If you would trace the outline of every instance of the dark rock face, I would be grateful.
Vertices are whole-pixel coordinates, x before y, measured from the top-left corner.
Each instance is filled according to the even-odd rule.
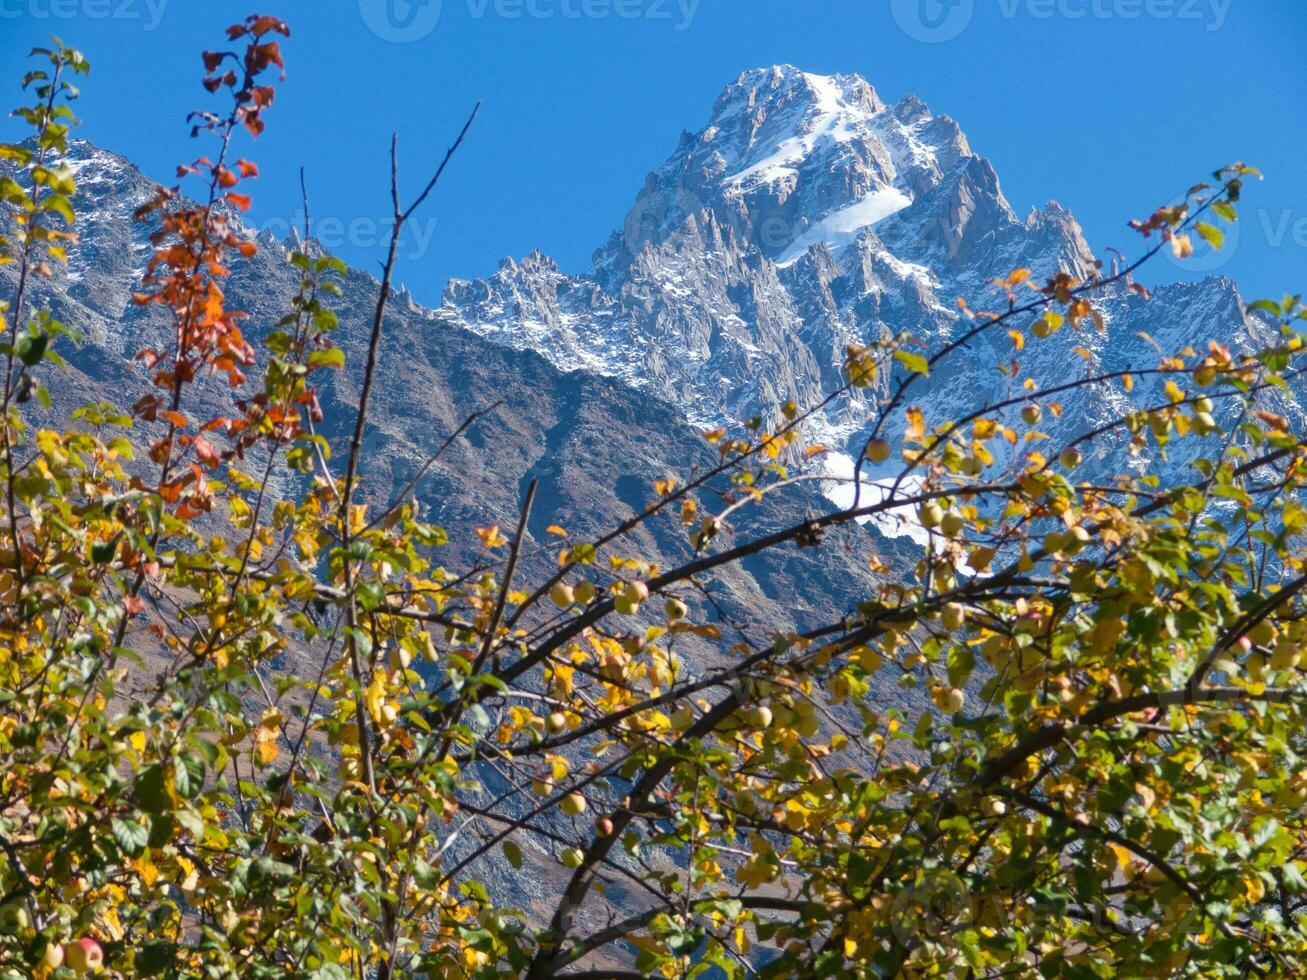
[[[564,372],[538,353],[495,343],[441,319],[399,295],[389,304],[378,376],[364,446],[364,499],[380,507],[400,492],[427,459],[470,414],[500,404],[443,454],[416,493],[430,519],[455,530],[449,561],[454,566],[475,554],[474,527],[514,523],[526,484],[535,478],[541,485],[530,525],[530,548],[551,550],[544,527],[560,523],[582,539],[610,529],[654,500],[654,481],[710,468],[718,457],[675,405],[614,378],[583,371]],[[126,407],[149,388],[146,374],[131,358],[141,348],[166,345],[165,325],[156,311],[138,308],[130,298],[150,252],[146,229],[131,219],[132,210],[149,197],[154,185],[124,158],[84,143],[76,143],[71,161],[79,182],[79,228],[82,238],[65,270],[38,284],[35,299],[83,337],[81,346],[61,345],[71,369],[44,368],[42,380],[53,396],[56,419],[86,401],[110,401]],[[851,554],[833,560],[800,551],[777,559],[766,575],[789,589],[765,588],[743,569],[723,575],[724,600],[744,621],[773,624],[835,617],[871,577]],[[378,283],[366,274],[350,272],[337,305],[341,326],[336,338],[347,353],[348,367],[323,381],[324,432],[341,453],[347,447]],[[229,306],[249,313],[248,331],[255,339],[283,316],[298,281],[283,243],[261,235],[257,256],[237,262],[228,285]],[[644,527],[632,539],[631,550],[667,565],[691,555],[684,532],[669,518]],[[799,518],[824,504],[811,489],[771,503],[742,519],[737,532]],[[228,409],[235,394],[215,380],[197,385],[190,415],[204,420]],[[875,535],[856,530],[849,532],[865,554]],[[830,588],[799,587],[826,578]]]

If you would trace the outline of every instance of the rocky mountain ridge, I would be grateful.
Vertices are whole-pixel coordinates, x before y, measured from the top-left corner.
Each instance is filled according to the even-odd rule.
[[[1018,268],[1029,268],[1038,282],[1061,270],[1084,279],[1095,260],[1074,217],[1055,202],[1020,219],[1003,195],[995,168],[973,150],[959,125],[910,96],[888,105],[864,79],[854,75],[821,76],[779,66],[745,72],[721,94],[704,129],[683,135],[674,153],[648,177],[623,225],[597,252],[586,274],[568,275],[539,251],[519,261],[507,259],[486,279],[451,282],[431,320],[467,329],[501,345],[538,351],[559,368],[605,374],[680,406],[696,425],[736,424],[755,416],[774,422],[785,400],[812,407],[839,384],[846,346],[904,334],[924,353],[939,348],[964,322],[956,301],[966,297],[977,310],[1004,302],[989,282]],[[1204,349],[1209,339],[1251,350],[1272,336],[1248,311],[1233,282],[1213,277],[1201,283],[1164,286],[1147,302],[1121,285],[1108,290],[1101,303],[1106,330],[1070,329],[1024,350],[1020,374],[1005,372],[1016,352],[1005,331],[979,339],[958,366],[946,366],[913,394],[928,420],[939,421],[1003,396],[1028,376],[1047,387],[1116,368],[1154,366],[1161,350]],[[878,388],[835,404],[816,421],[818,434],[849,455],[858,453],[873,404],[887,392],[888,376]],[[1083,430],[1101,423],[1126,407],[1119,390],[1100,386],[1071,396],[1062,416]]]

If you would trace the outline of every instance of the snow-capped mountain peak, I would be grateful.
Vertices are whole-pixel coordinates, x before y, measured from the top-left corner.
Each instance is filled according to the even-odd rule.
[[[610,283],[621,276],[647,242],[656,246],[680,228],[688,217],[706,211],[738,241],[785,266],[821,242],[840,253],[863,231],[904,210],[948,180],[972,154],[965,138],[951,119],[935,116],[913,95],[892,107],[882,101],[872,86],[857,75],[814,75],[788,65],[745,72],[720,95],[705,129],[685,136],[675,154],[650,176],[621,229],[596,256],[595,272]],[[993,181],[996,210],[1010,211]]]
[[[486,280],[451,283],[437,317],[508,345],[539,350],[558,366],[613,375],[679,405],[694,422],[715,424],[776,418],[787,399],[811,406],[840,383],[845,346],[906,334],[928,349],[951,337],[959,321],[957,297],[985,303],[991,279],[1024,267],[1041,279],[1061,270],[1085,278],[1093,257],[1072,214],[1054,203],[1019,219],[1002,193],[996,168],[973,152],[959,125],[911,96],[889,105],[858,75],[813,75],[790,65],[746,71],[724,89],[702,131],[684,134],[672,155],[648,176],[621,228],[596,252],[590,273],[570,276],[539,256],[506,265]],[[1046,385],[1068,380],[1097,365],[1155,358],[1135,338],[1140,329],[1162,340],[1175,330],[1162,301],[1146,306],[1121,292],[1105,304],[1108,334],[1070,330],[1027,350],[1022,360]],[[1005,335],[976,342],[964,367],[936,373],[919,389],[928,417],[946,417],[982,398],[1000,399],[1014,382],[996,368],[1011,361],[1011,343]],[[1253,329],[1231,284],[1212,284],[1229,302],[1209,302],[1209,316],[1195,316],[1188,293],[1173,294],[1185,312],[1174,348],[1245,335]],[[824,436],[857,452],[870,405],[883,392],[870,391],[833,406],[820,421]],[[1108,392],[1098,392],[1074,410],[1077,423],[1089,424],[1120,407]]]

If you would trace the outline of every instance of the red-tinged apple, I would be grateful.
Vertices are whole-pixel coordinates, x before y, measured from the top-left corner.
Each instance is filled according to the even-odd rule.
[[[64,945],[65,964],[78,975],[82,975],[98,971],[103,965],[104,960],[103,951],[99,943],[90,937],[82,937],[72,942]]]

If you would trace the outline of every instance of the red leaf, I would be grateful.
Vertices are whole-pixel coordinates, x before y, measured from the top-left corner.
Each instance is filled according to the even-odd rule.
[[[197,436],[192,443],[198,457],[203,464],[212,468],[218,466],[221,462],[221,455],[211,443],[202,436]]]
[[[253,17],[250,29],[257,37],[273,32],[286,36],[290,36],[289,28],[285,22],[273,16],[264,15]]]
[[[248,211],[251,205],[251,198],[247,195],[235,193],[228,193],[224,198],[241,212]]]
[[[133,414],[148,421],[153,421],[157,416],[157,409],[159,402],[158,397],[152,394],[146,394],[139,399],[133,406]]]

